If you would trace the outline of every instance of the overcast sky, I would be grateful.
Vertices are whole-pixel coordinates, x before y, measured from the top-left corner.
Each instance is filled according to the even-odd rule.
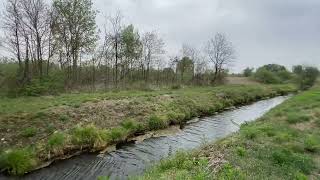
[[[320,65],[320,0],[93,0],[95,8],[100,11],[97,19],[98,25],[102,25],[104,21],[103,16],[112,14],[121,9],[127,23],[132,23],[142,31],[158,30],[166,42],[168,55],[176,55],[184,42],[200,48],[203,47],[204,43],[217,32],[222,32],[226,34],[230,41],[232,41],[237,51],[237,58],[232,69],[238,71],[248,66],[255,67],[269,63],[277,63],[289,66],[296,64]]]

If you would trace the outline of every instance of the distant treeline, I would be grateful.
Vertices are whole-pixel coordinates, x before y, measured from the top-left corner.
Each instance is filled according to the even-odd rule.
[[[166,57],[165,44],[158,31],[153,31],[141,33],[134,25],[125,24],[120,11],[113,16],[105,17],[105,23],[104,27],[98,27],[95,19],[98,12],[92,8],[92,0],[54,0],[50,5],[44,0],[8,0],[5,5],[5,9],[3,13],[3,28],[5,35],[2,43],[13,56],[2,63],[2,69],[10,68],[16,72],[8,77],[2,77],[2,86],[6,86],[15,94],[19,94],[27,89],[34,87],[51,90],[60,88],[73,89],[85,86],[111,88],[124,88],[139,84],[144,87],[155,84],[210,84],[217,83],[224,73],[227,66],[234,58],[234,49],[223,33],[217,33],[213,38],[209,38],[203,51],[198,50],[190,45],[184,45],[178,56]],[[63,87],[48,86],[58,81],[63,82]],[[214,65],[209,66],[209,62]]]

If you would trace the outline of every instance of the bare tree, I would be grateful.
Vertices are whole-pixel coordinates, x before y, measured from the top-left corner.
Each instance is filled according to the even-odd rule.
[[[227,40],[226,36],[225,35],[221,33],[217,33],[214,38],[210,39],[207,44],[205,50],[210,60],[214,65],[214,70],[215,70],[213,79],[213,83],[215,83],[217,79],[221,74],[222,71],[224,70],[225,66],[229,65],[235,58],[235,51],[233,46],[231,42]]]
[[[160,59],[156,57],[165,53],[164,48],[164,42],[159,36],[156,31],[152,31],[154,32],[149,32],[145,33],[142,39],[143,46],[144,62],[144,66],[146,66],[145,79],[147,83],[149,79],[150,69],[153,62],[153,60]]]

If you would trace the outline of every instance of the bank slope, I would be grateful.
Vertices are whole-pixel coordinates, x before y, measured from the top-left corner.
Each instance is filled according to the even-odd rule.
[[[166,160],[161,161],[158,165],[148,171],[143,177],[133,178],[134,179],[301,179],[320,179],[320,167],[320,87],[316,87],[308,91],[301,93],[275,108],[257,121],[247,124],[241,126],[241,130],[237,133],[216,143],[206,145],[199,150],[192,152],[180,152],[176,156]]]
[[[163,129],[173,124],[182,124],[193,117],[200,116],[210,115],[229,107],[253,102],[263,98],[286,94],[297,90],[293,85],[225,85],[227,86],[209,87],[193,87],[175,90],[170,90],[147,92],[114,92],[89,95],[85,94],[57,96],[44,99],[42,97],[23,102],[19,99],[8,100],[7,104],[16,104],[19,108],[28,107],[24,112],[19,112],[7,109],[0,116],[0,134],[2,139],[1,144],[0,166],[1,170],[11,174],[23,174],[42,166],[47,165],[54,160],[67,158],[80,153],[88,151],[93,152],[102,150],[109,146],[125,141],[129,138],[152,130]],[[44,100],[49,104],[53,104],[53,106],[48,106],[42,102],[42,104],[35,103]],[[30,107],[34,105],[40,109],[37,112],[34,107]]]

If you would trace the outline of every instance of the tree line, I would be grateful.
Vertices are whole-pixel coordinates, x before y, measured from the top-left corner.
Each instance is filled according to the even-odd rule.
[[[212,84],[218,82],[225,74],[227,65],[234,59],[234,48],[223,33],[218,33],[206,43],[204,50],[200,50],[189,45],[183,45],[179,56],[166,58],[165,43],[158,31],[153,31],[141,33],[133,24],[124,24],[124,18],[120,12],[105,18],[105,24],[102,28],[97,26],[96,21],[97,11],[93,9],[93,4],[91,0],[54,0],[50,5],[44,0],[8,0],[3,15],[2,25],[5,33],[4,46],[14,56],[13,61],[18,67],[14,78],[15,85],[21,88],[28,86],[33,83],[40,83],[48,81],[54,81],[52,77],[60,74],[59,78],[63,80],[63,88],[71,88],[86,85],[93,87],[102,85],[106,88],[117,88],[139,83],[143,86],[147,84]],[[212,69],[208,64],[213,64]]]

